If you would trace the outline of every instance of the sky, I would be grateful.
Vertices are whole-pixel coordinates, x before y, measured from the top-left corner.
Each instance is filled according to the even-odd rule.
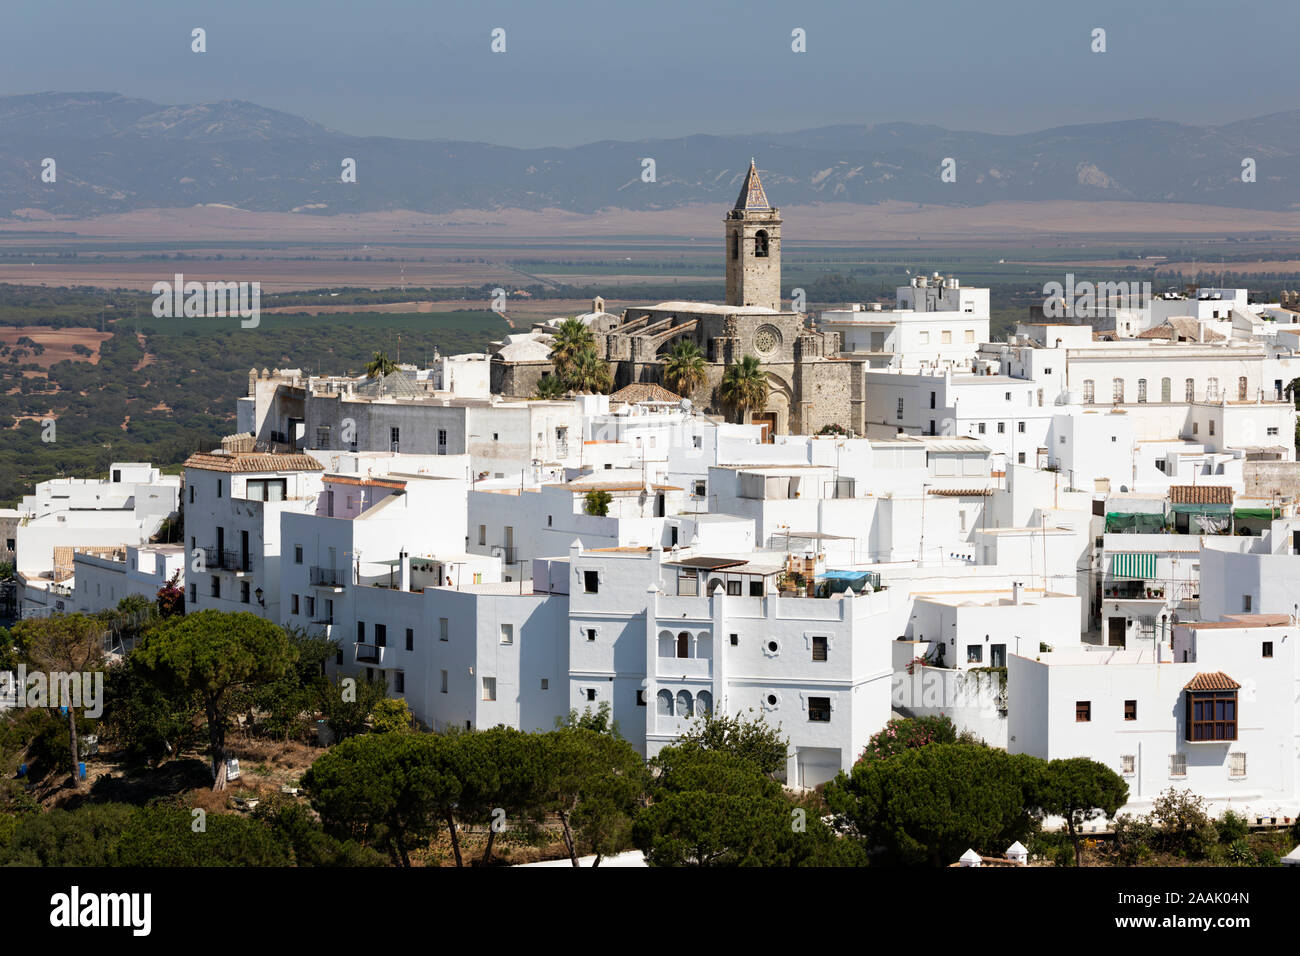
[[[784,0],[603,0],[464,0],[207,0],[6,0],[0,11],[0,93],[112,91],[165,104],[244,99],[357,135],[473,140],[509,146],[571,146],[598,141],[788,131],[842,123],[918,122],[958,129],[1013,133],[1079,123],[1148,117],[1209,126],[1300,107],[1295,60],[1300,8],[1293,0],[1087,0]],[[191,30],[206,30],[207,52],[191,52]],[[505,30],[505,53],[492,52],[492,30]],[[1092,52],[1095,28],[1105,29],[1105,53]],[[806,52],[792,51],[795,29],[804,31]]]

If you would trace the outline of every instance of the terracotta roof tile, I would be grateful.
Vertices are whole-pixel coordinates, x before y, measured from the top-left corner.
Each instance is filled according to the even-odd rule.
[[[1184,690],[1201,691],[1227,691],[1240,689],[1241,685],[1223,672],[1210,672],[1208,673],[1198,673],[1185,686]]]
[[[228,455],[205,453],[195,453],[185,461],[184,468],[191,469],[231,473],[250,473],[296,471],[324,472],[324,467],[316,459],[304,454],[246,453]]]
[[[651,383],[633,383],[611,394],[610,398],[611,402],[620,402],[631,404],[646,402],[679,403],[683,397],[661,386]]]
[[[1233,500],[1233,492],[1231,486],[1205,485],[1172,485],[1169,492],[1171,504],[1231,504]]]

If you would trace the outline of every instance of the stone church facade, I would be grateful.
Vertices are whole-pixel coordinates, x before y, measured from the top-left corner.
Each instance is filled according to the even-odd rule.
[[[679,339],[695,341],[706,360],[705,381],[688,397],[705,412],[735,417],[720,399],[720,387],[727,367],[747,355],[757,357],[767,377],[770,398],[766,408],[750,411],[745,420],[767,426],[768,434],[813,433],[832,423],[863,433],[865,408],[861,362],[839,356],[839,334],[814,331],[803,314],[781,308],[781,220],[778,208],[770,205],[752,160],[735,205],[725,217],[726,304],[674,301],[627,309],[621,318],[605,313],[599,299],[590,314],[582,317],[592,330],[598,350],[611,364],[616,388],[639,382],[662,384],[663,360]],[[535,390],[542,371],[537,365],[509,361],[499,353],[494,358],[493,390],[504,394],[529,395]]]

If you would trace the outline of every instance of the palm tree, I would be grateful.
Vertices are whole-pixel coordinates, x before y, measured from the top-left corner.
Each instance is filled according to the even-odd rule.
[[[580,351],[573,356],[569,364],[567,383],[570,388],[578,392],[587,392],[608,393],[612,388],[612,376],[608,363],[601,359],[593,346]]]
[[[556,373],[562,377],[566,377],[575,357],[586,349],[594,349],[595,343],[594,335],[589,328],[578,319],[571,317],[563,320],[553,334],[553,341],[550,356]]]
[[[546,375],[539,380],[535,393],[537,398],[546,400],[557,399],[563,396],[567,389],[564,380],[557,375]]]
[[[663,366],[663,376],[666,385],[674,391],[684,396],[690,394],[703,384],[706,376],[706,365],[704,356],[696,344],[688,339],[679,339],[667,356]]]
[[[769,391],[766,372],[762,370],[760,362],[755,356],[745,355],[741,360],[728,366],[724,374],[720,389],[720,396],[723,402],[735,408],[743,423],[746,412],[766,407]]]
[[[383,377],[397,371],[397,366],[383,351],[375,351],[370,362],[365,367],[367,378]]]

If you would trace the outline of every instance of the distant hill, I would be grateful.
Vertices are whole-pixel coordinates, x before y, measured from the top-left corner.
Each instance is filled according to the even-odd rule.
[[[572,148],[516,149],[480,143],[356,137],[242,100],[172,107],[110,93],[46,93],[0,97],[0,217],[28,208],[73,218],[147,208],[219,203],[254,211],[296,211],[331,214],[403,209],[443,213],[458,209],[555,208],[587,214],[603,208],[660,209],[700,202],[731,203],[751,155],[757,157],[769,197],[779,205],[825,202],[875,203],[886,200],[965,205],[1011,200],[1113,200],[1194,203],[1281,211],[1300,207],[1300,110],[1209,128],[1149,119],[1070,126],[1016,136],[963,132],[907,123],[825,127],[792,133],[713,136],[634,142],[603,141]],[[357,160],[358,184],[345,186],[338,177],[344,156]],[[59,181],[48,185],[40,179],[42,158],[55,157]],[[940,182],[940,164],[946,156],[957,160],[957,183]],[[1241,182],[1243,157],[1257,162],[1257,182]],[[656,183],[640,181],[645,156],[656,160]]]

